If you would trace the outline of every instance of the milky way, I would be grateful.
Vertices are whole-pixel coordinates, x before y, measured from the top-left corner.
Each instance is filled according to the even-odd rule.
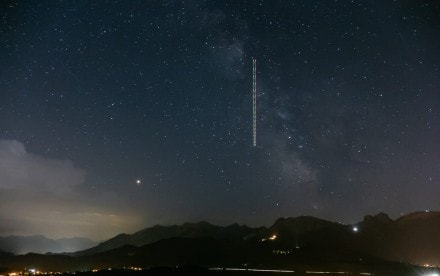
[[[440,4],[435,1],[230,1],[10,1],[1,5],[0,126],[0,234],[44,234],[50,237],[81,236],[103,239],[121,232],[132,232],[147,226],[205,220],[219,224],[238,222],[253,225],[268,225],[281,216],[309,215],[349,223],[361,220],[363,215],[385,212],[394,217],[417,210],[439,209],[440,153]],[[252,147],[252,57],[257,59],[258,144]]]

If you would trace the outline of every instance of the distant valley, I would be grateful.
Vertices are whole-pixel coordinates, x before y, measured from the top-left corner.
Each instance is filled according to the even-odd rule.
[[[5,252],[9,252],[15,254],[22,254],[31,252],[44,254],[45,253],[54,253],[73,252],[83,250],[97,245],[97,243],[89,239],[83,238],[73,238],[51,239],[45,237],[40,235],[33,236],[12,236],[0,237],[0,250]]]

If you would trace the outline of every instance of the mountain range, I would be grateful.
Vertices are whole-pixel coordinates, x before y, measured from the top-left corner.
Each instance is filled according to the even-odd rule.
[[[336,269],[349,268],[356,271],[392,267],[399,271],[396,275],[405,275],[402,271],[410,264],[421,264],[440,265],[440,212],[417,212],[392,220],[388,215],[381,213],[374,216],[367,216],[360,222],[354,225],[346,225],[307,216],[292,218],[279,218],[272,226],[255,228],[242,225],[218,226],[206,222],[188,223],[178,226],[153,226],[132,234],[121,234],[88,249],[67,254],[52,255],[30,254],[16,256],[5,253],[0,253],[0,267],[18,268],[36,266],[54,271],[81,270],[96,268],[138,266],[142,267],[167,266],[194,264],[210,267],[214,266],[292,268],[296,270],[305,270],[311,267],[317,268],[330,267]],[[9,250],[0,247],[4,252]]]

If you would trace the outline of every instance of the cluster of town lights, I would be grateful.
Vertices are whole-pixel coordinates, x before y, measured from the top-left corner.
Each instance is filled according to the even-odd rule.
[[[10,272],[5,275],[9,276],[14,276],[31,275],[60,275],[63,273],[59,272],[43,272],[33,268],[29,269],[24,270],[26,271],[14,272]]]

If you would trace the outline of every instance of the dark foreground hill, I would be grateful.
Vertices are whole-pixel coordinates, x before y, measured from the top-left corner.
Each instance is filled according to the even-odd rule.
[[[378,257],[390,260],[401,261],[417,264],[428,264],[440,266],[440,212],[417,212],[399,218],[393,221],[388,216],[383,213],[375,216],[366,216],[364,220],[359,224],[359,232],[354,242],[353,247]]]
[[[157,226],[140,231],[132,235],[123,234],[86,251],[78,252],[72,256],[31,254],[16,256],[4,253],[0,255],[0,267],[19,269],[26,267],[34,267],[49,271],[77,271],[108,268],[137,267],[144,267],[195,265],[203,267],[222,267],[291,269],[297,271],[317,270],[322,271],[377,271],[389,271],[383,275],[393,275],[390,271],[401,271],[397,275],[411,275],[404,272],[411,267],[405,263],[440,265],[440,237],[440,212],[418,212],[394,220],[382,213],[375,216],[366,216],[364,220],[355,225],[345,225],[310,217],[284,218],[278,219],[270,228],[252,228],[235,224],[227,227],[216,226],[205,222],[185,224],[181,226]]]
[[[78,271],[105,270],[110,267],[115,269],[119,268],[138,267],[147,268],[152,267],[161,268],[169,272],[169,268],[184,267],[192,267],[196,266],[205,269],[216,267],[224,268],[259,269],[278,269],[295,270],[297,275],[305,275],[307,271],[344,271],[356,273],[374,273],[374,275],[408,275],[414,268],[405,264],[386,262],[379,259],[351,251],[341,252],[327,249],[307,248],[308,247],[286,250],[281,243],[275,241],[265,242],[244,241],[244,242],[221,240],[209,238],[197,239],[173,238],[140,247],[126,246],[101,253],[79,257],[56,255],[49,255],[29,254],[17,256],[9,256],[7,260],[2,260],[1,267],[8,267],[11,272],[28,268],[34,268],[41,271]]]
[[[299,248],[303,247],[324,248],[341,251],[346,250],[351,250],[382,258],[386,260],[407,262],[417,264],[427,264],[440,265],[440,228],[440,212],[416,212],[393,220],[383,213],[373,216],[366,216],[363,221],[356,224],[357,231],[353,230],[354,225],[345,225],[311,217],[304,216],[293,218],[280,218],[270,227],[252,228],[235,224],[224,227],[212,225],[206,222],[194,223],[187,223],[180,226],[156,226],[142,230],[131,235],[121,234],[88,250],[77,252],[75,256],[91,255],[120,247],[125,245],[142,246],[166,239],[178,237],[183,238],[208,238],[223,239],[231,241],[260,241],[276,235],[276,240],[286,248]]]
[[[426,264],[440,266],[440,212],[416,212],[393,220],[383,213],[373,216],[366,216],[364,220],[355,225],[344,225],[309,217],[280,219],[267,231],[278,235],[278,240],[282,242],[285,246],[315,248],[327,248],[331,250],[345,252],[349,250],[391,261],[404,262],[415,264]]]

